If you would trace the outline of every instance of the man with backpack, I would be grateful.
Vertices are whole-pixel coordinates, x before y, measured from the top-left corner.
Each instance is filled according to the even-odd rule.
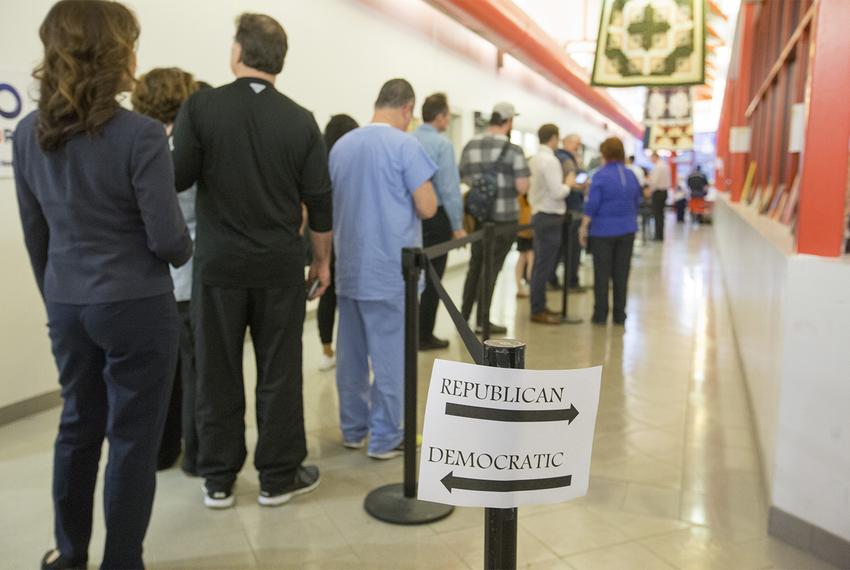
[[[493,222],[497,226],[516,223],[519,215],[518,196],[528,192],[530,171],[521,147],[510,142],[513,119],[517,114],[512,103],[502,102],[494,106],[487,132],[471,139],[463,149],[460,164],[461,179],[471,188],[467,198],[467,212],[476,219],[476,230],[486,222]],[[472,244],[472,252],[464,288],[461,313],[468,320],[479,296],[480,281],[483,273],[485,245],[482,240]],[[489,282],[484,284],[484,293],[489,308],[498,275],[515,239],[515,234],[498,234],[494,235],[492,267],[493,271]],[[482,313],[482,307],[478,302],[476,320],[476,332],[480,332],[489,316]],[[490,332],[497,334],[507,333],[505,326],[490,324]]]

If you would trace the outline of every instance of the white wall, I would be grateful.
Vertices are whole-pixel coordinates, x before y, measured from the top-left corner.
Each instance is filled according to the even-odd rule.
[[[346,112],[365,123],[370,117],[372,104],[383,81],[401,75],[412,82],[420,98],[437,90],[447,92],[455,111],[461,113],[463,140],[472,136],[474,111],[489,112],[494,102],[512,100],[521,114],[516,123],[519,129],[534,132],[543,122],[557,122],[565,132],[580,132],[591,145],[622,131],[612,124],[607,132],[601,129],[604,118],[507,56],[504,68],[497,73],[495,48],[420,0],[159,0],[128,0],[143,26],[138,55],[139,73],[158,66],[180,66],[212,84],[221,84],[231,80],[228,63],[235,16],[244,11],[260,11],[278,18],[289,33],[290,49],[278,88],[314,112],[321,127],[333,113]],[[0,292],[7,301],[0,317],[0,380],[0,407],[56,389],[55,375],[44,325],[46,319],[23,248],[12,181],[0,179],[0,260],[5,270]],[[4,12],[0,41],[0,64],[31,69],[41,57],[37,29],[53,0],[30,0]]]
[[[850,260],[793,255],[792,240],[787,228],[758,216],[745,206],[731,205],[724,198],[717,203],[715,226],[729,301],[756,421],[771,505],[850,541],[850,341]]]

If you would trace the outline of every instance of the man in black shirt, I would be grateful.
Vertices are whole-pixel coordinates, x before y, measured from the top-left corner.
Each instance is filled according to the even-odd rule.
[[[313,259],[307,280],[320,282],[313,297],[321,295],[330,282],[329,260],[332,222],[332,206],[326,154],[322,136],[312,114],[275,89],[274,82],[283,65],[287,47],[286,33],[277,21],[265,15],[243,14],[239,19],[230,65],[237,79],[229,85],[197,93],[184,104],[174,126],[173,151],[177,189],[183,191],[197,182],[197,236],[192,314],[197,346],[198,389],[199,473],[206,479],[204,504],[213,509],[233,506],[232,487],[247,455],[244,434],[243,344],[246,328],[250,328],[257,366],[256,408],[258,437],[254,463],[260,474],[260,505],[276,506],[319,485],[318,468],[302,465],[306,452],[302,397],[302,332],[305,309],[304,254],[299,235],[302,203],[306,205],[312,237]]]

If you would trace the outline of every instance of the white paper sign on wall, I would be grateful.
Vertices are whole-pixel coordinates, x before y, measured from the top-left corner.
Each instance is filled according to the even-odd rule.
[[[0,66],[0,178],[12,178],[12,136],[19,121],[35,108],[30,96],[30,89],[33,82],[29,71],[21,69]]]
[[[735,127],[731,127],[729,131],[729,153],[745,153],[750,152],[751,146],[751,128],[746,126],[739,126]]]
[[[504,369],[442,360],[436,360],[433,368],[426,409],[420,464],[418,499],[451,505],[508,508],[524,505],[562,502],[584,496],[588,490],[592,446],[601,386],[601,367],[575,370],[545,371]]]

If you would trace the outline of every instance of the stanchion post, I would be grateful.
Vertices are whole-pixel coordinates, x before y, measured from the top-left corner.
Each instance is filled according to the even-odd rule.
[[[418,284],[424,265],[424,254],[421,248],[403,248],[402,253],[402,272],[405,284],[404,308],[405,312],[404,387],[404,450],[403,483],[380,486],[369,493],[364,502],[364,507],[370,515],[382,521],[396,524],[411,525],[430,523],[446,517],[453,512],[455,507],[416,499],[417,483],[416,474],[418,343],[419,309]]]
[[[569,317],[569,292],[571,273],[571,267],[573,263],[574,257],[577,253],[575,250],[575,238],[573,230],[573,212],[567,211],[565,217],[564,221],[562,241],[564,254],[564,279],[562,295],[561,322],[567,324],[579,324],[583,320]]]
[[[485,508],[485,570],[515,570],[517,566],[517,540],[518,508],[503,509],[497,508]],[[502,368],[520,369],[524,368],[526,344],[520,341],[509,339],[498,339],[484,341],[484,365]]]
[[[481,324],[482,330],[482,339],[485,341],[489,339],[491,334],[490,326],[491,322],[490,317],[491,284],[494,280],[495,230],[495,224],[492,222],[485,222],[483,227],[484,231],[483,242],[483,280],[484,284],[479,308],[484,320]]]
[[[405,312],[404,395],[404,496],[413,499],[416,495],[416,453],[418,361],[419,327],[419,307],[418,286],[423,267],[422,250],[418,248],[403,248],[402,253],[402,270],[405,283]]]

